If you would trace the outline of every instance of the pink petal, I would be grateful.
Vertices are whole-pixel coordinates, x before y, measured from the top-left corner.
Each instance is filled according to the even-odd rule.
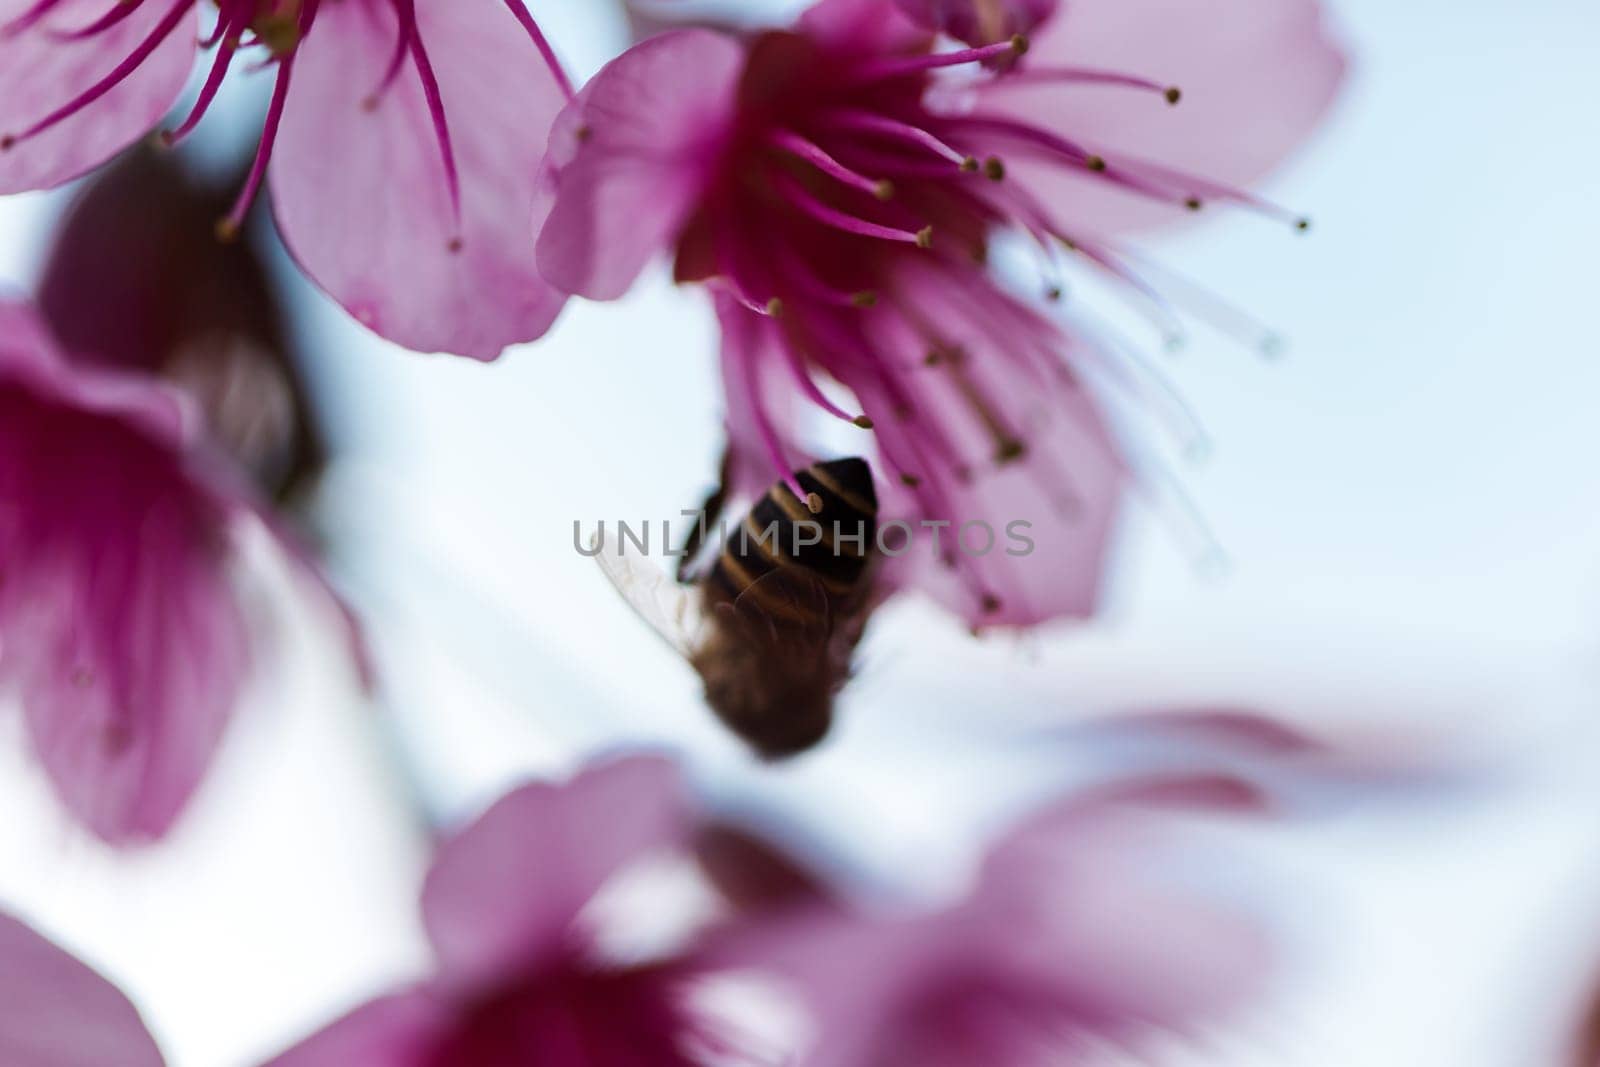
[[[423,918],[441,962],[441,974],[474,984],[492,982],[533,966],[560,951],[577,915],[605,881],[630,862],[659,847],[682,840],[688,829],[687,801],[674,766],[664,759],[635,757],[588,769],[564,785],[530,784],[508,795],[442,848],[423,888]]]
[[[1181,88],[1183,102],[1172,108],[1157,94],[1085,85],[1039,85],[991,90],[983,109],[1003,111],[1055,130],[1115,162],[1120,156],[1150,161],[1238,187],[1258,181],[1304,142],[1325,116],[1342,81],[1347,60],[1324,20],[1324,6],[1315,0],[1076,0],[1034,38],[1025,62],[1028,68],[1081,66],[1139,75]],[[1092,235],[1186,218],[1184,208],[1156,204],[1085,178],[1009,159],[1011,174],[1024,181],[1072,227]]]
[[[30,333],[28,313],[12,306],[0,314],[0,496],[9,503],[0,520],[0,678],[20,687],[30,741],[64,804],[92,831],[113,844],[157,838],[170,827],[202,777],[237,698],[248,663],[247,631],[228,573],[228,537],[235,506],[195,465],[167,409],[168,393],[152,384],[71,369],[47,349],[19,346]]]
[[[1238,795],[1223,786],[1230,779],[1180,775],[1165,780],[1154,778],[1067,797],[1034,813],[994,844],[985,860],[972,905],[991,916],[1032,929],[1050,953],[1035,957],[1025,944],[1014,962],[1078,988],[1077,997],[1101,1013],[1179,1029],[1192,1019],[1233,1008],[1257,983],[1268,962],[1264,934],[1247,921],[1174,880],[1163,882],[1162,853],[1178,841],[1176,827],[1163,825],[1162,812],[1183,808],[1220,814],[1237,810]]]
[[[191,15],[184,17],[132,74],[94,103],[50,128],[0,151],[0,194],[52,187],[87,172],[153,128],[177,100],[192,68],[197,48],[198,24]],[[105,0],[65,0],[42,21],[12,35],[0,31],[0,137],[20,134],[89,90],[126,60],[172,11],[175,0],[148,0],[134,13],[107,31],[76,41],[58,40],[51,31],[69,31],[91,24],[107,11]],[[32,6],[34,0],[0,0],[0,28],[14,21]]]
[[[831,50],[839,50],[847,53],[916,51],[926,47],[930,38],[929,29],[915,22],[897,7],[879,0],[820,0],[802,13],[797,24],[799,31]]]
[[[104,978],[15,919],[0,912],[0,1062],[10,1067],[161,1067],[164,1059],[132,1003]]]
[[[684,30],[656,36],[632,48],[599,72],[572,107],[582,111],[564,116],[561,125],[578,144],[552,142],[551,151],[571,160],[555,174],[555,200],[538,238],[538,263],[547,280],[563,291],[600,300],[621,297],[651,258],[672,244],[699,199],[731,124],[745,51],[735,39],[707,30]]]
[[[439,84],[460,179],[460,225],[452,209],[443,157],[417,69],[409,58],[374,110],[363,105],[382,85],[398,34],[389,4],[325,3],[295,58],[292,83],[272,165],[273,204],[286,243],[307,274],[368,328],[408,348],[493,359],[507,346],[541,337],[558,314],[564,300],[539,278],[528,233],[534,223],[535,181],[551,124],[564,100],[554,77],[502,0],[424,0],[416,5],[420,34]]]
[[[444,1042],[456,1020],[455,1010],[424,989],[382,997],[361,1006],[267,1063],[268,1067],[432,1067],[434,1050]]]
[[[979,287],[960,287],[959,280],[927,271],[905,281],[924,317],[966,353],[964,378],[1023,450],[1016,458],[1002,459],[996,436],[980,419],[971,396],[949,366],[924,367],[921,340],[880,333],[879,351],[889,353],[917,407],[910,418],[895,417],[895,405],[872,380],[848,380],[874,421],[884,463],[878,468],[883,519],[909,521],[917,533],[909,551],[886,562],[885,580],[931,594],[972,625],[1030,625],[1055,618],[1091,615],[1097,603],[1111,534],[1131,476],[1095,399],[1063,364],[1040,367],[1018,348],[1034,342],[1070,356],[1076,343],[1032,317],[1015,318],[999,332],[971,312],[979,299],[1013,315],[1021,308]],[[920,527],[923,522],[945,522],[937,552],[932,531]],[[891,551],[905,540],[899,532],[884,534]],[[945,438],[953,457],[928,442],[933,436]],[[903,473],[921,480],[915,489],[901,483]]]

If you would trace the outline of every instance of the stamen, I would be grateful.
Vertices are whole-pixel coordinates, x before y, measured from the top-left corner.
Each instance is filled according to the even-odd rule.
[[[111,9],[86,26],[73,30],[50,30],[46,31],[53,39],[64,42],[79,40],[96,35],[110,29],[136,12],[142,0],[117,0]]]
[[[32,6],[13,19],[0,26],[0,39],[14,37],[24,32],[36,24],[61,2],[61,0],[37,0]],[[142,3],[144,0],[135,0]]]
[[[1043,67],[1029,66],[1009,71],[994,79],[977,86],[982,90],[1000,89],[1010,86],[1030,84],[1084,84],[1122,87],[1158,93],[1171,105],[1177,105],[1183,97],[1180,88],[1150,79],[1117,71],[1078,67]]]
[[[130,54],[107,75],[73,100],[17,134],[0,134],[0,150],[5,150],[50,128],[96,102],[127,79],[165,40],[179,25],[190,11],[194,0],[177,0],[148,36],[139,43]]]
[[[905,58],[890,59],[866,65],[859,69],[851,80],[858,84],[891,79],[923,73],[934,69],[987,62],[991,60],[1024,55],[1029,47],[1027,38],[1017,34],[1011,40],[977,48]]]
[[[402,34],[409,38],[409,49],[423,88],[445,172],[446,183],[455,227],[459,230],[462,220],[460,181],[451,136],[439,85],[416,25],[415,0],[396,0],[396,8],[399,16]],[[461,237],[458,232],[449,241],[452,251],[459,251]]]
[[[819,222],[843,232],[894,242],[912,244],[925,248],[931,245],[932,227],[928,226],[917,233],[867,221],[823,203],[793,180],[781,175],[776,183],[786,201]]]
[[[237,237],[266,173],[282,117],[291,79],[295,55],[291,53],[280,60],[278,74],[255,158],[245,183],[231,211],[217,226],[218,237],[227,242]],[[306,12],[315,10],[317,0],[310,0],[302,12],[302,19],[306,18]]]
[[[822,121],[834,128],[879,134],[889,139],[927,149],[963,169],[977,169],[977,160],[958,151],[927,130],[889,117],[869,112],[853,110],[840,110],[825,115]]]
[[[205,115],[221,87],[238,47],[239,37],[231,33],[222,38],[222,43],[207,78],[198,95],[195,103],[185,121],[177,129],[161,132],[161,142],[168,147],[174,146],[191,133]]]
[[[893,183],[883,179],[875,179],[862,174],[844,165],[815,143],[789,130],[776,130],[770,136],[771,143],[811,164],[824,173],[847,185],[861,190],[881,200],[889,200],[894,194]]]
[[[791,373],[800,389],[811,402],[829,414],[843,421],[852,423],[862,428],[870,429],[873,423],[864,415],[854,415],[840,407],[824,394],[808,371],[800,347],[787,335],[779,344]]]
[[[573,86],[555,54],[551,45],[521,0],[504,0],[508,8],[529,35],[568,101],[574,97]]]

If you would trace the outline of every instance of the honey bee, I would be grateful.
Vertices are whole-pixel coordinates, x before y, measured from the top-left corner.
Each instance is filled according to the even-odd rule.
[[[676,581],[643,558],[597,539],[595,557],[624,598],[701,674],[707,703],[722,722],[764,758],[774,760],[799,753],[819,743],[831,727],[834,699],[851,674],[851,660],[874,601],[872,574],[876,560],[877,498],[869,465],[858,457],[811,464],[793,475],[806,498],[798,497],[785,479],[772,486],[728,535],[711,565],[693,582]]]

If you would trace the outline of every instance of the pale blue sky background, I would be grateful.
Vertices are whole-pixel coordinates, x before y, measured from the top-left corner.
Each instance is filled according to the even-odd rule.
[[[341,570],[365,596],[430,806],[459,818],[516,778],[640,737],[682,751],[708,797],[762,813],[834,848],[867,888],[932,894],[956,884],[982,833],[1078,764],[1022,742],[1031,726],[1113,708],[1246,700],[1305,724],[1386,737],[1416,753],[1447,744],[1494,764],[1492,785],[1446,798],[1328,813],[1296,830],[1249,833],[1238,877],[1298,931],[1283,994],[1192,1062],[1244,1067],[1519,1067],[1547,1063],[1600,935],[1600,351],[1591,288],[1600,233],[1592,81],[1600,12],[1592,3],[1330,0],[1356,61],[1348,93],[1330,125],[1269,191],[1317,219],[1307,240],[1252,218],[1217,219],[1150,248],[1291,336],[1289,357],[1270,364],[1206,332],[1165,365],[1216,441],[1205,465],[1167,458],[1233,561],[1225,576],[1205,578],[1148,511],[1132,516],[1106,622],[980,646],[920,604],[901,604],[875,626],[836,741],[816,757],[776,772],[753,767],[698,708],[694,676],[638,626],[571,546],[571,520],[669,515],[698,500],[713,472],[720,413],[707,309],[655,276],[621,307],[573,307],[554,336],[491,367],[401,354],[361,334],[319,301],[306,327],[351,405],[353,451],[329,484],[329,513],[356,545]],[[421,847],[389,814],[402,789],[372,749],[373,732],[324,636],[301,628],[279,656],[289,698],[264,693],[242,716],[212,783],[170,847],[119,865],[60,825],[13,743],[0,744],[8,819],[0,823],[0,898],[111,971],[138,998],[179,1067],[244,1064],[419,963],[411,898]],[[48,197],[0,200],[0,280],[26,284]],[[581,69],[592,69],[621,31],[613,11],[568,5],[541,15]]]

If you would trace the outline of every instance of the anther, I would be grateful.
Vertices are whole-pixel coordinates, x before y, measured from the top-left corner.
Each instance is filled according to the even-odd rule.
[[[0,151],[5,151],[11,149],[16,143],[16,139],[14,135],[8,134],[0,135]]]
[[[1103,173],[1107,168],[1107,163],[1103,157],[1096,155],[1089,155],[1084,162],[1086,167],[1090,170],[1097,173]]]
[[[215,224],[214,231],[216,239],[223,243],[232,243],[237,240],[240,230],[239,224],[232,217],[224,217]]]
[[[978,171],[980,167],[979,161],[975,156],[968,155],[960,162],[960,169],[966,173],[974,173]]]
[[[1016,55],[1020,56],[1026,54],[1030,47],[1030,43],[1027,37],[1021,34],[1015,34],[1011,40],[1011,46]]]
[[[886,179],[878,181],[874,189],[874,196],[881,201],[887,201],[893,198],[895,194],[895,187],[893,182]]]
[[[1062,298],[1064,294],[1062,287],[1058,286],[1052,286],[1046,290],[1045,296],[1047,300],[1051,302],[1059,302]]]
[[[852,421],[854,425],[862,429],[869,430],[873,429],[875,424],[871,418],[865,415],[861,415],[854,418]]]
[[[1181,100],[1183,95],[1180,88],[1174,86],[1166,89],[1164,95],[1167,102],[1171,105],[1177,105]]]
[[[991,593],[984,593],[981,599],[981,606],[982,610],[985,614],[992,615],[997,613],[1001,610],[1002,604],[999,598]]]
[[[1005,165],[999,157],[989,157],[983,164],[985,176],[992,181],[1000,181],[1004,179],[1006,174]]]
[[[851,302],[854,307],[862,309],[874,307],[878,304],[878,294],[872,290],[862,290],[852,295]]]
[[[1197,212],[1202,209],[1203,203],[1199,198],[1194,197],[1185,198],[1184,205],[1188,210]]]
[[[938,366],[942,361],[942,354],[939,350],[935,349],[929,351],[925,356],[923,361],[925,366],[932,367]]]
[[[458,254],[464,249],[464,240],[459,236],[453,236],[447,243],[447,250],[452,254]]]
[[[1298,231],[1303,232],[1309,231],[1311,227],[1311,219],[1303,217],[1295,221],[1295,226]]]
[[[593,130],[589,125],[585,124],[578,127],[574,132],[574,139],[580,143],[587,143],[593,136]]]
[[[823,501],[819,494],[812,492],[807,495],[805,502],[807,507],[811,514],[820,514],[823,509]]]
[[[375,112],[378,108],[380,100],[376,94],[368,94],[361,102],[361,107],[364,112],[369,113]]]
[[[997,465],[1003,466],[1023,458],[1026,454],[1026,447],[1021,441],[1011,438],[1006,438],[999,442],[996,450],[995,459]]]
[[[769,300],[765,306],[765,311],[768,316],[775,318],[781,318],[784,312],[784,304],[781,298],[774,297]]]
[[[916,232],[915,242],[918,247],[923,249],[927,249],[931,248],[933,235],[933,228],[931,224]]]
[[[902,473],[899,479],[904,486],[914,489],[921,485],[921,477],[910,473]]]

